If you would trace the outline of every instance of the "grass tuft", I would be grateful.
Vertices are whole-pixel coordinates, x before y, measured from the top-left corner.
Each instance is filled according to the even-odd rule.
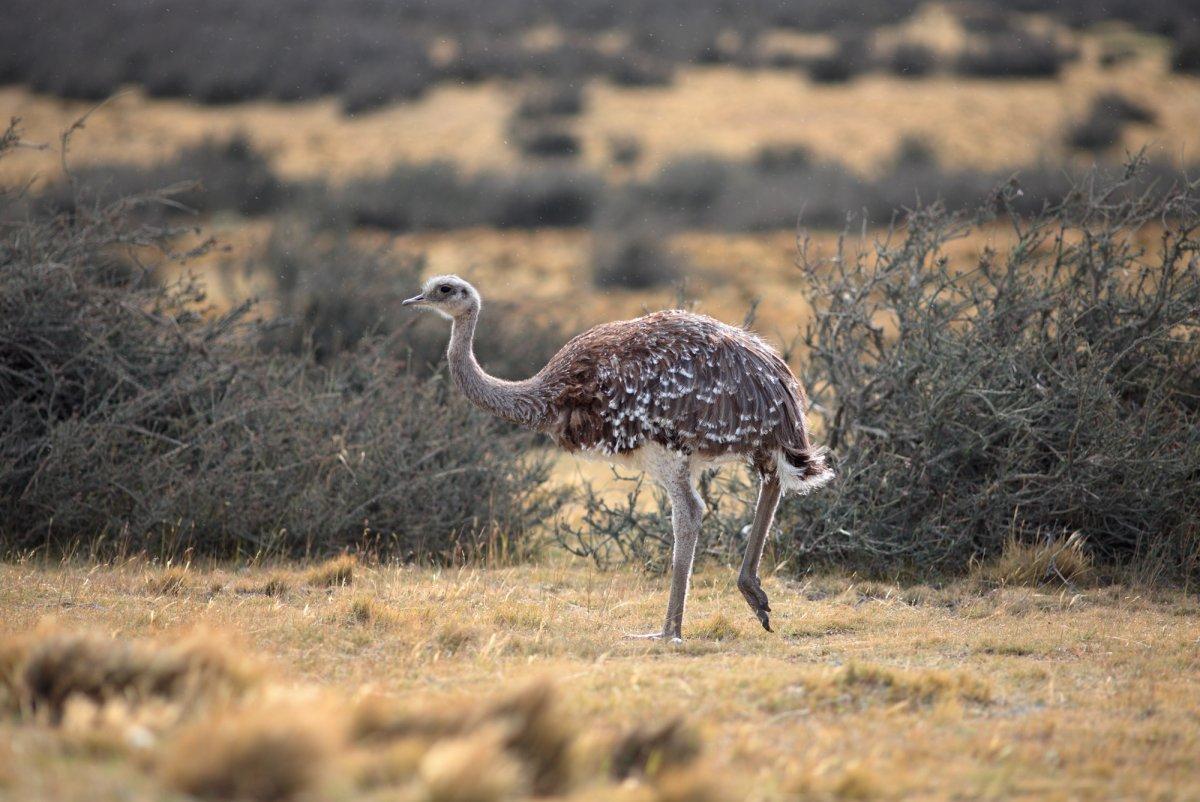
[[[494,802],[515,797],[523,790],[524,780],[520,765],[503,748],[502,735],[497,729],[491,729],[466,737],[444,741],[431,748],[420,764],[418,772],[423,789],[429,802]]]
[[[289,573],[282,571],[273,571],[263,576],[250,581],[244,582],[236,586],[236,592],[244,594],[258,594],[276,598],[286,596],[293,588],[293,578]]]
[[[358,564],[357,558],[347,554],[330,559],[311,568],[304,573],[304,583],[310,587],[325,588],[350,586],[353,582],[354,572]]]
[[[398,613],[386,604],[371,596],[363,595],[357,595],[349,602],[348,609],[350,619],[355,623],[362,625],[381,626],[385,627],[398,623],[400,617]]]
[[[644,725],[628,731],[615,743],[610,763],[610,770],[613,777],[620,780],[636,776],[654,777],[670,769],[685,768],[691,765],[698,755],[700,747],[697,734],[676,717],[656,725]]]
[[[282,802],[314,789],[336,744],[328,722],[277,711],[251,710],[227,714],[199,722],[187,728],[168,746],[159,768],[165,785],[185,793],[207,799],[236,799],[254,802]]]
[[[976,578],[1000,585],[1018,585],[1035,586],[1045,584],[1060,584],[1075,585],[1086,584],[1093,576],[1093,565],[1091,555],[1087,552],[1085,539],[1077,532],[1070,535],[1037,543],[1024,543],[1012,537],[1007,541],[1000,556],[976,569]]]
[[[741,635],[741,631],[733,622],[733,621],[722,613],[718,613],[689,626],[693,637],[721,641],[738,639]]]
[[[146,576],[145,591],[155,596],[173,596],[183,594],[190,586],[188,568],[180,566],[169,566],[158,572]]]
[[[180,716],[203,702],[237,697],[258,682],[259,672],[221,640],[201,631],[166,647],[142,642],[124,642],[87,634],[54,634],[24,639],[12,639],[0,649],[0,685],[13,705],[26,714],[44,716],[54,723],[61,722],[68,703],[78,697],[100,704],[116,699],[129,706],[158,699],[176,705]]]
[[[827,678],[824,687],[816,686],[818,690],[837,695],[848,695],[856,699],[880,694],[888,703],[908,703],[915,706],[953,700],[987,705],[992,699],[992,692],[988,683],[968,673],[927,669],[911,670],[878,665],[851,662],[837,670]]]

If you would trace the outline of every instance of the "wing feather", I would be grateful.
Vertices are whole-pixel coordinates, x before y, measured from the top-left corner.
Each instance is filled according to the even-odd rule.
[[[561,388],[555,403],[569,412],[558,414],[558,431],[552,432],[564,446],[620,453],[654,442],[685,451],[713,454],[807,447],[803,418],[803,396],[792,373],[777,352],[753,334],[702,316],[673,311],[597,327],[570,341],[543,372],[560,379]]]

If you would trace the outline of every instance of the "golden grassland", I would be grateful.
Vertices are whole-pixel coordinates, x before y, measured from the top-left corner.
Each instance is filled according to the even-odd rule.
[[[118,673],[149,675],[99,704],[43,692],[42,707],[0,720],[0,796],[15,799],[166,799],[183,790],[210,796],[237,793],[255,798],[504,799],[542,783],[555,796],[596,799],[984,799],[1195,799],[1200,792],[1200,603],[1193,594],[1120,585],[1036,587],[1002,584],[1038,555],[1016,554],[942,587],[859,581],[850,576],[767,577],[778,633],[765,633],[745,608],[729,570],[708,566],[696,577],[683,645],[653,645],[621,638],[656,625],[663,605],[663,581],[628,571],[600,573],[575,563],[448,569],[364,565],[346,558],[319,566],[166,567],[131,561],[113,565],[13,563],[0,566],[0,636],[39,632],[30,640],[8,638],[0,652],[0,690],[36,648],[42,689],[66,664],[61,633],[89,633],[82,651]],[[134,708],[135,692],[150,687],[186,687],[164,703]],[[641,754],[644,774],[617,783],[609,777],[632,754]],[[201,666],[203,682],[166,682],[180,662]],[[103,649],[107,638],[133,642],[117,659]],[[1086,566],[1061,562],[1069,577],[1086,580]],[[698,734],[704,750],[693,762],[687,731]],[[677,717],[689,728],[666,733],[654,729]],[[655,766],[690,763],[689,769],[657,774]]]

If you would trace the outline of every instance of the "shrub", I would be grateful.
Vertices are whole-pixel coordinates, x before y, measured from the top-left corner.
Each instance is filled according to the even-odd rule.
[[[1191,185],[1150,194],[1135,172],[1112,181],[1094,176],[1041,213],[1025,218],[1015,213],[1018,185],[1008,184],[975,219],[948,213],[939,205],[915,209],[890,241],[843,248],[827,262],[800,261],[814,313],[802,336],[808,355],[801,383],[810,391],[821,437],[831,447],[839,479],[819,493],[780,507],[781,557],[804,570],[822,562],[875,574],[965,572],[974,558],[996,558],[1011,540],[1026,544],[1064,541],[1076,552],[1086,539],[1088,559],[1135,564],[1146,576],[1194,577],[1200,569],[1200,403],[1200,262],[1200,209]],[[646,502],[644,485],[637,483],[622,500],[587,490],[579,525],[560,523],[556,537],[566,549],[600,563],[631,562],[659,570],[669,563],[671,537],[666,499],[660,494]],[[754,491],[742,471],[725,471],[701,482],[707,507],[700,552],[730,561],[739,557]],[[973,223],[988,224],[993,210],[1001,209],[1018,238],[1003,254],[988,248],[972,266],[948,260],[944,246],[971,233]],[[1077,559],[1059,571],[1081,577],[1086,566]]]
[[[561,82],[539,87],[525,95],[518,106],[516,112],[517,117],[529,120],[537,120],[549,117],[569,117],[579,115],[585,109],[585,99],[582,87],[574,83]]]
[[[1075,149],[1097,151],[1108,149],[1119,142],[1121,134],[1121,121],[1115,116],[1098,107],[1094,107],[1087,117],[1073,124],[1067,132],[1067,144]]]
[[[956,68],[959,73],[973,77],[1017,79],[1030,78],[1049,78],[1057,76],[1070,55],[1051,39],[1038,37],[1028,33],[1017,32],[1001,34],[992,38],[982,47],[967,50],[957,59]]]
[[[905,78],[918,78],[923,77],[934,71],[937,66],[937,56],[929,47],[915,43],[903,43],[893,51],[888,61],[888,67],[893,74]]]
[[[1098,178],[1080,185],[1066,200],[1028,221],[1011,218],[1018,240],[1003,254],[987,249],[970,271],[949,263],[942,245],[969,230],[961,220],[934,207],[912,214],[901,241],[819,264],[803,262],[815,313],[804,334],[810,354],[804,384],[810,388],[841,478],[831,489],[783,510],[791,555],[802,564],[821,558],[866,566],[901,565],[961,570],[970,556],[999,554],[1005,542],[1081,532],[1094,554],[1111,560],[1160,559],[1177,574],[1197,571],[1198,534],[1194,523],[1200,504],[1200,377],[1200,266],[1194,258],[1200,217],[1193,188],[1187,185],[1154,194],[1136,190],[1130,175],[1109,185]]]
[[[906,136],[901,139],[894,157],[894,164],[897,170],[916,168],[935,168],[937,164],[937,156],[932,147],[923,139],[913,136]]]
[[[1171,67],[1174,71],[1184,73],[1200,73],[1200,26],[1191,26],[1181,35],[1175,44],[1171,58]]]
[[[1155,116],[1152,110],[1115,92],[1106,92],[1096,97],[1086,117],[1072,125],[1067,132],[1067,143],[1072,147],[1084,150],[1104,150],[1118,143],[1120,139],[1121,127],[1126,122],[1149,124],[1154,122]]]
[[[814,58],[809,64],[809,76],[812,81],[823,84],[836,83],[844,83],[863,71],[865,67],[863,50],[866,43],[860,42],[841,41],[834,53]]]
[[[25,218],[0,234],[0,487],[0,544],[8,552],[37,548],[61,550],[80,543],[94,551],[151,551],[167,557],[188,548],[215,556],[247,553],[310,554],[365,547],[398,557],[462,561],[488,552],[521,551],[524,536],[543,514],[545,465],[523,455],[527,439],[474,412],[439,376],[425,379],[407,373],[400,361],[377,348],[362,348],[324,366],[304,356],[262,353],[245,305],[220,315],[201,306],[202,290],[191,280],[165,285],[149,281],[141,268],[113,277],[110,254],[122,254],[135,266],[151,245],[167,251],[175,233],[130,220],[129,201],[105,206],[76,203],[72,215]]]
[[[1094,109],[1125,122],[1144,124],[1153,124],[1156,119],[1156,114],[1152,109],[1117,92],[1109,91],[1099,95],[1092,104]]]
[[[281,223],[271,234],[262,263],[255,266],[270,283],[267,299],[279,315],[260,339],[266,348],[302,357],[310,355],[320,363],[343,359],[346,353],[371,342],[372,337],[388,338],[392,347],[404,355],[404,371],[421,378],[437,373],[443,360],[448,339],[445,323],[431,316],[415,316],[400,303],[419,288],[426,266],[420,256],[389,256],[381,251],[367,251],[352,244],[342,235],[320,235],[297,223]],[[567,339],[557,326],[536,322],[509,303],[498,301],[488,303],[476,352],[480,362],[502,377],[525,378],[539,370]]]
[[[508,175],[484,173],[471,177],[463,177],[452,163],[436,162],[424,165],[399,165],[383,178],[366,178],[349,182],[342,190],[338,204],[354,225],[371,225],[397,230],[447,229],[483,225],[503,227],[555,227],[583,225],[590,221],[598,201],[600,181],[585,171],[550,166]]]
[[[488,199],[481,195],[480,188],[461,176],[455,166],[448,162],[434,162],[426,164],[399,164],[383,177],[352,180],[343,187],[337,204],[355,226],[375,226],[399,231],[467,227],[486,222],[485,205]]]
[[[127,197],[149,193],[168,187],[174,187],[170,205],[159,204],[141,211],[154,211],[158,216],[184,208],[201,212],[231,210],[246,215],[258,215],[273,211],[296,191],[275,175],[267,158],[242,134],[238,133],[226,140],[205,139],[197,145],[183,148],[169,161],[147,167],[128,165],[98,165],[73,170],[75,183],[86,188],[84,202],[108,205]],[[40,200],[56,211],[67,211],[73,207],[77,199],[74,187],[64,179],[45,191]]]
[[[576,158],[581,152],[582,148],[578,137],[571,132],[555,128],[538,128],[520,133],[518,137],[518,145],[524,155],[536,158]]]
[[[629,167],[637,163],[642,156],[642,146],[638,138],[628,135],[617,135],[610,138],[608,144],[612,162],[617,165]]]
[[[262,340],[267,347],[300,356],[310,354],[319,362],[326,362],[356,348],[374,335],[387,335],[400,318],[400,306],[405,290],[419,285],[423,262],[418,258],[401,259],[391,264],[382,253],[365,251],[350,244],[344,236],[335,236],[332,241],[323,241],[301,225],[284,223],[276,226],[269,238],[260,271],[274,284],[271,299],[279,317],[263,335]]]
[[[356,114],[396,101],[410,101],[421,97],[436,79],[435,70],[429,59],[424,43],[404,37],[390,41],[378,51],[371,51],[371,57],[356,59],[353,69],[341,88],[342,109],[348,114]]]
[[[806,169],[812,165],[814,161],[812,154],[808,147],[801,144],[769,144],[761,147],[755,156],[754,165],[757,170],[764,172],[783,170],[789,171]]]
[[[624,53],[613,60],[605,73],[614,85],[633,88],[659,87],[669,85],[673,79],[673,73],[669,66],[634,54]]]
[[[682,273],[678,260],[662,243],[663,233],[621,231],[602,229],[596,231],[592,267],[593,282],[599,287],[620,287],[630,289],[641,289],[659,286],[677,281]]]
[[[591,221],[599,204],[602,182],[589,172],[564,167],[556,168],[547,167],[507,177],[492,176],[483,181],[481,189],[494,204],[487,221],[501,228],[569,227],[585,225]]]

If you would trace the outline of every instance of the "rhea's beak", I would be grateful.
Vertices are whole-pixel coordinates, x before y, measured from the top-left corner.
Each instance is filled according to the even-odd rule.
[[[425,298],[423,294],[406,299],[402,302],[402,306],[411,306],[418,305],[424,302]]]

